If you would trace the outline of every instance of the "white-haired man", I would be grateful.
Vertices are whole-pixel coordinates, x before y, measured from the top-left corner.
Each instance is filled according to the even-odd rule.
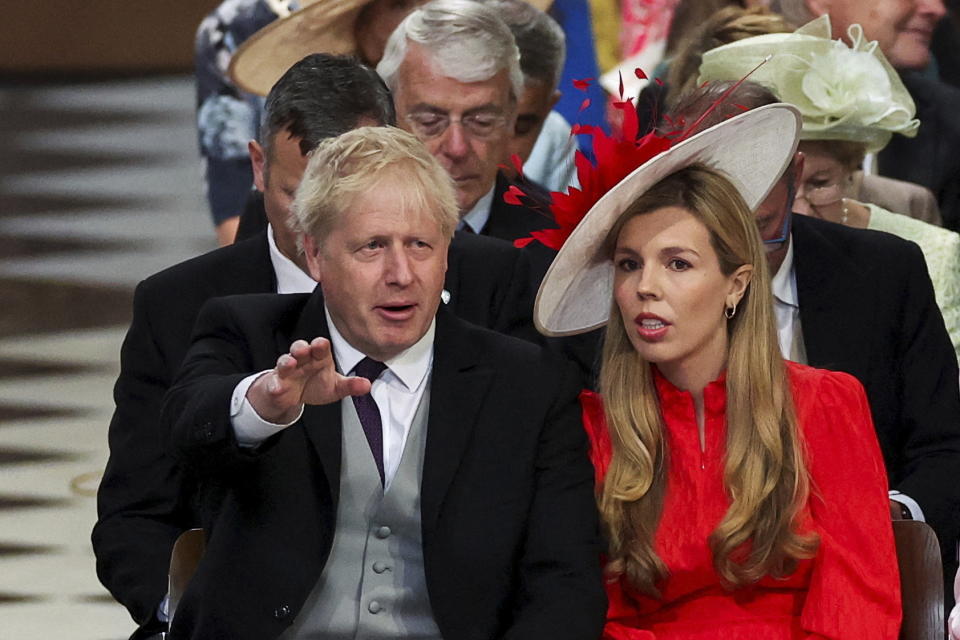
[[[163,413],[173,451],[223,497],[204,516],[208,549],[174,617],[170,638],[294,639],[307,638],[595,638],[602,629],[605,607],[600,571],[592,471],[579,418],[577,376],[537,346],[463,323],[439,305],[449,243],[459,219],[454,189],[443,168],[412,135],[397,129],[361,128],[320,144],[310,160],[293,207],[311,273],[321,284],[313,294],[244,296],[214,300],[203,310],[178,383],[170,392]]]
[[[400,126],[417,136],[440,162],[454,180],[462,226],[475,232],[508,240],[514,240],[553,224],[537,185],[525,183],[521,190],[534,199],[527,205],[510,204],[503,199],[505,195],[512,200],[518,197],[516,189],[497,168],[506,161],[516,121],[518,100],[525,85],[519,63],[520,55],[511,31],[492,9],[471,0],[434,0],[409,14],[391,35],[377,70],[393,93]]]

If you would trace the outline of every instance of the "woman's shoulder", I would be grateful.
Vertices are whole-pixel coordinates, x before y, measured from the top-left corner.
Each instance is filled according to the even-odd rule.
[[[955,259],[960,245],[960,235],[953,231],[898,213],[891,212],[872,204],[866,204],[871,212],[868,228],[893,234],[914,242],[919,245],[928,259]]]
[[[863,386],[853,375],[843,372],[817,368],[791,361],[785,361],[787,372],[795,402],[799,399],[806,400],[818,399],[825,402],[849,399],[863,394]]]
[[[787,369],[798,420],[802,430],[808,439],[819,434],[844,441],[850,438],[857,438],[867,433],[873,433],[872,419],[864,388],[857,378],[847,373],[816,368],[792,362],[787,362]]]
[[[795,391],[801,388],[834,387],[847,390],[854,389],[862,389],[863,385],[853,376],[843,371],[832,371],[828,369],[821,369],[789,360],[784,360],[787,370],[787,376],[790,380],[790,384]]]

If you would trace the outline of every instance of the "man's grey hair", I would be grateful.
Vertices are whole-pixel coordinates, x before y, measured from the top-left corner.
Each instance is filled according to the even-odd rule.
[[[470,83],[488,80],[503,70],[507,69],[513,98],[518,100],[523,90],[523,77],[520,67],[520,55],[511,31],[492,9],[472,0],[435,0],[414,11],[401,22],[388,39],[383,57],[377,67],[377,71],[391,91],[397,92],[397,73],[407,53],[408,42],[412,42],[426,49],[440,73],[459,82]]]
[[[805,0],[771,0],[770,5],[770,9],[784,17],[793,27],[798,28],[806,24],[817,17],[809,9]]]
[[[445,238],[452,238],[459,218],[454,185],[448,173],[416,137],[398,128],[377,126],[353,129],[337,137],[323,140],[311,155],[291,208],[290,228],[296,232],[313,236],[321,245],[360,196],[385,185],[400,188],[401,206],[430,212]]]
[[[513,35],[520,53],[520,65],[526,86],[534,85],[547,86],[552,90],[556,90],[561,79],[566,55],[566,41],[564,32],[558,23],[550,16],[524,0],[475,0],[489,7],[507,24]]]

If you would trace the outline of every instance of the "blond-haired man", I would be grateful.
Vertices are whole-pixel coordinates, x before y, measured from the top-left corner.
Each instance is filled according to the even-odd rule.
[[[214,301],[203,311],[178,384],[170,393],[164,412],[173,450],[224,497],[204,515],[209,537],[207,553],[173,621],[172,638],[522,637],[585,638],[600,634],[605,608],[599,565],[592,476],[579,419],[576,376],[534,345],[467,325],[439,305],[448,245],[457,220],[456,195],[443,169],[413,136],[395,129],[362,128],[321,144],[310,160],[293,207],[311,272],[322,284],[310,295],[236,297]]]

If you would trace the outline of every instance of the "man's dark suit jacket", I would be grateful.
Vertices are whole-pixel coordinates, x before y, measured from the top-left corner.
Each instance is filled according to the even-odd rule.
[[[448,639],[532,638],[571,639],[597,638],[604,624],[605,604],[600,567],[592,468],[588,460],[577,395],[580,385],[577,374],[538,346],[464,323],[442,308],[437,317],[421,499],[423,546],[428,595],[439,630]],[[252,450],[238,447],[229,416],[230,397],[236,384],[249,373],[272,367],[293,340],[329,336],[320,289],[309,295],[263,295],[211,300],[200,314],[193,344],[163,408],[162,420],[173,452],[198,473],[227,488],[216,513],[204,512],[204,528],[210,532],[206,553],[177,610],[171,638],[264,640],[278,636],[292,623],[321,573],[332,544],[340,480],[341,404],[307,407],[301,420]]]
[[[200,308],[210,298],[233,294],[274,292],[277,288],[264,230],[255,236],[169,268],[141,282],[134,295],[133,320],[121,350],[121,372],[114,390],[116,409],[109,428],[110,457],[98,493],[98,520],[92,535],[99,579],[142,627],[133,637],[143,637],[166,628],[155,617],[156,608],[166,593],[170,553],[175,539],[183,530],[200,525],[195,502],[198,482],[162,452],[157,418],[163,396],[171,384],[187,350],[193,325]],[[531,325],[532,296],[527,286],[529,265],[524,254],[504,243],[485,237],[457,234],[450,248],[445,286],[451,295],[449,307],[460,316],[479,325],[527,338],[536,334]]]
[[[960,397],[957,362],[932,287],[920,249],[915,244],[885,233],[849,228],[796,214],[793,218],[794,259],[802,329],[809,365],[852,373],[865,387],[892,488],[916,499],[940,540],[945,559],[955,571],[947,574],[951,581],[956,569],[954,557],[960,526],[960,483],[956,482],[960,463]]]
[[[889,144],[878,155],[878,172],[882,175],[919,184],[930,189],[937,198],[944,227],[960,232],[960,147],[960,90],[956,87],[923,76],[921,72],[907,71],[901,73],[902,80],[916,103],[917,115],[921,122],[917,136],[911,139],[900,135],[894,135]]]

